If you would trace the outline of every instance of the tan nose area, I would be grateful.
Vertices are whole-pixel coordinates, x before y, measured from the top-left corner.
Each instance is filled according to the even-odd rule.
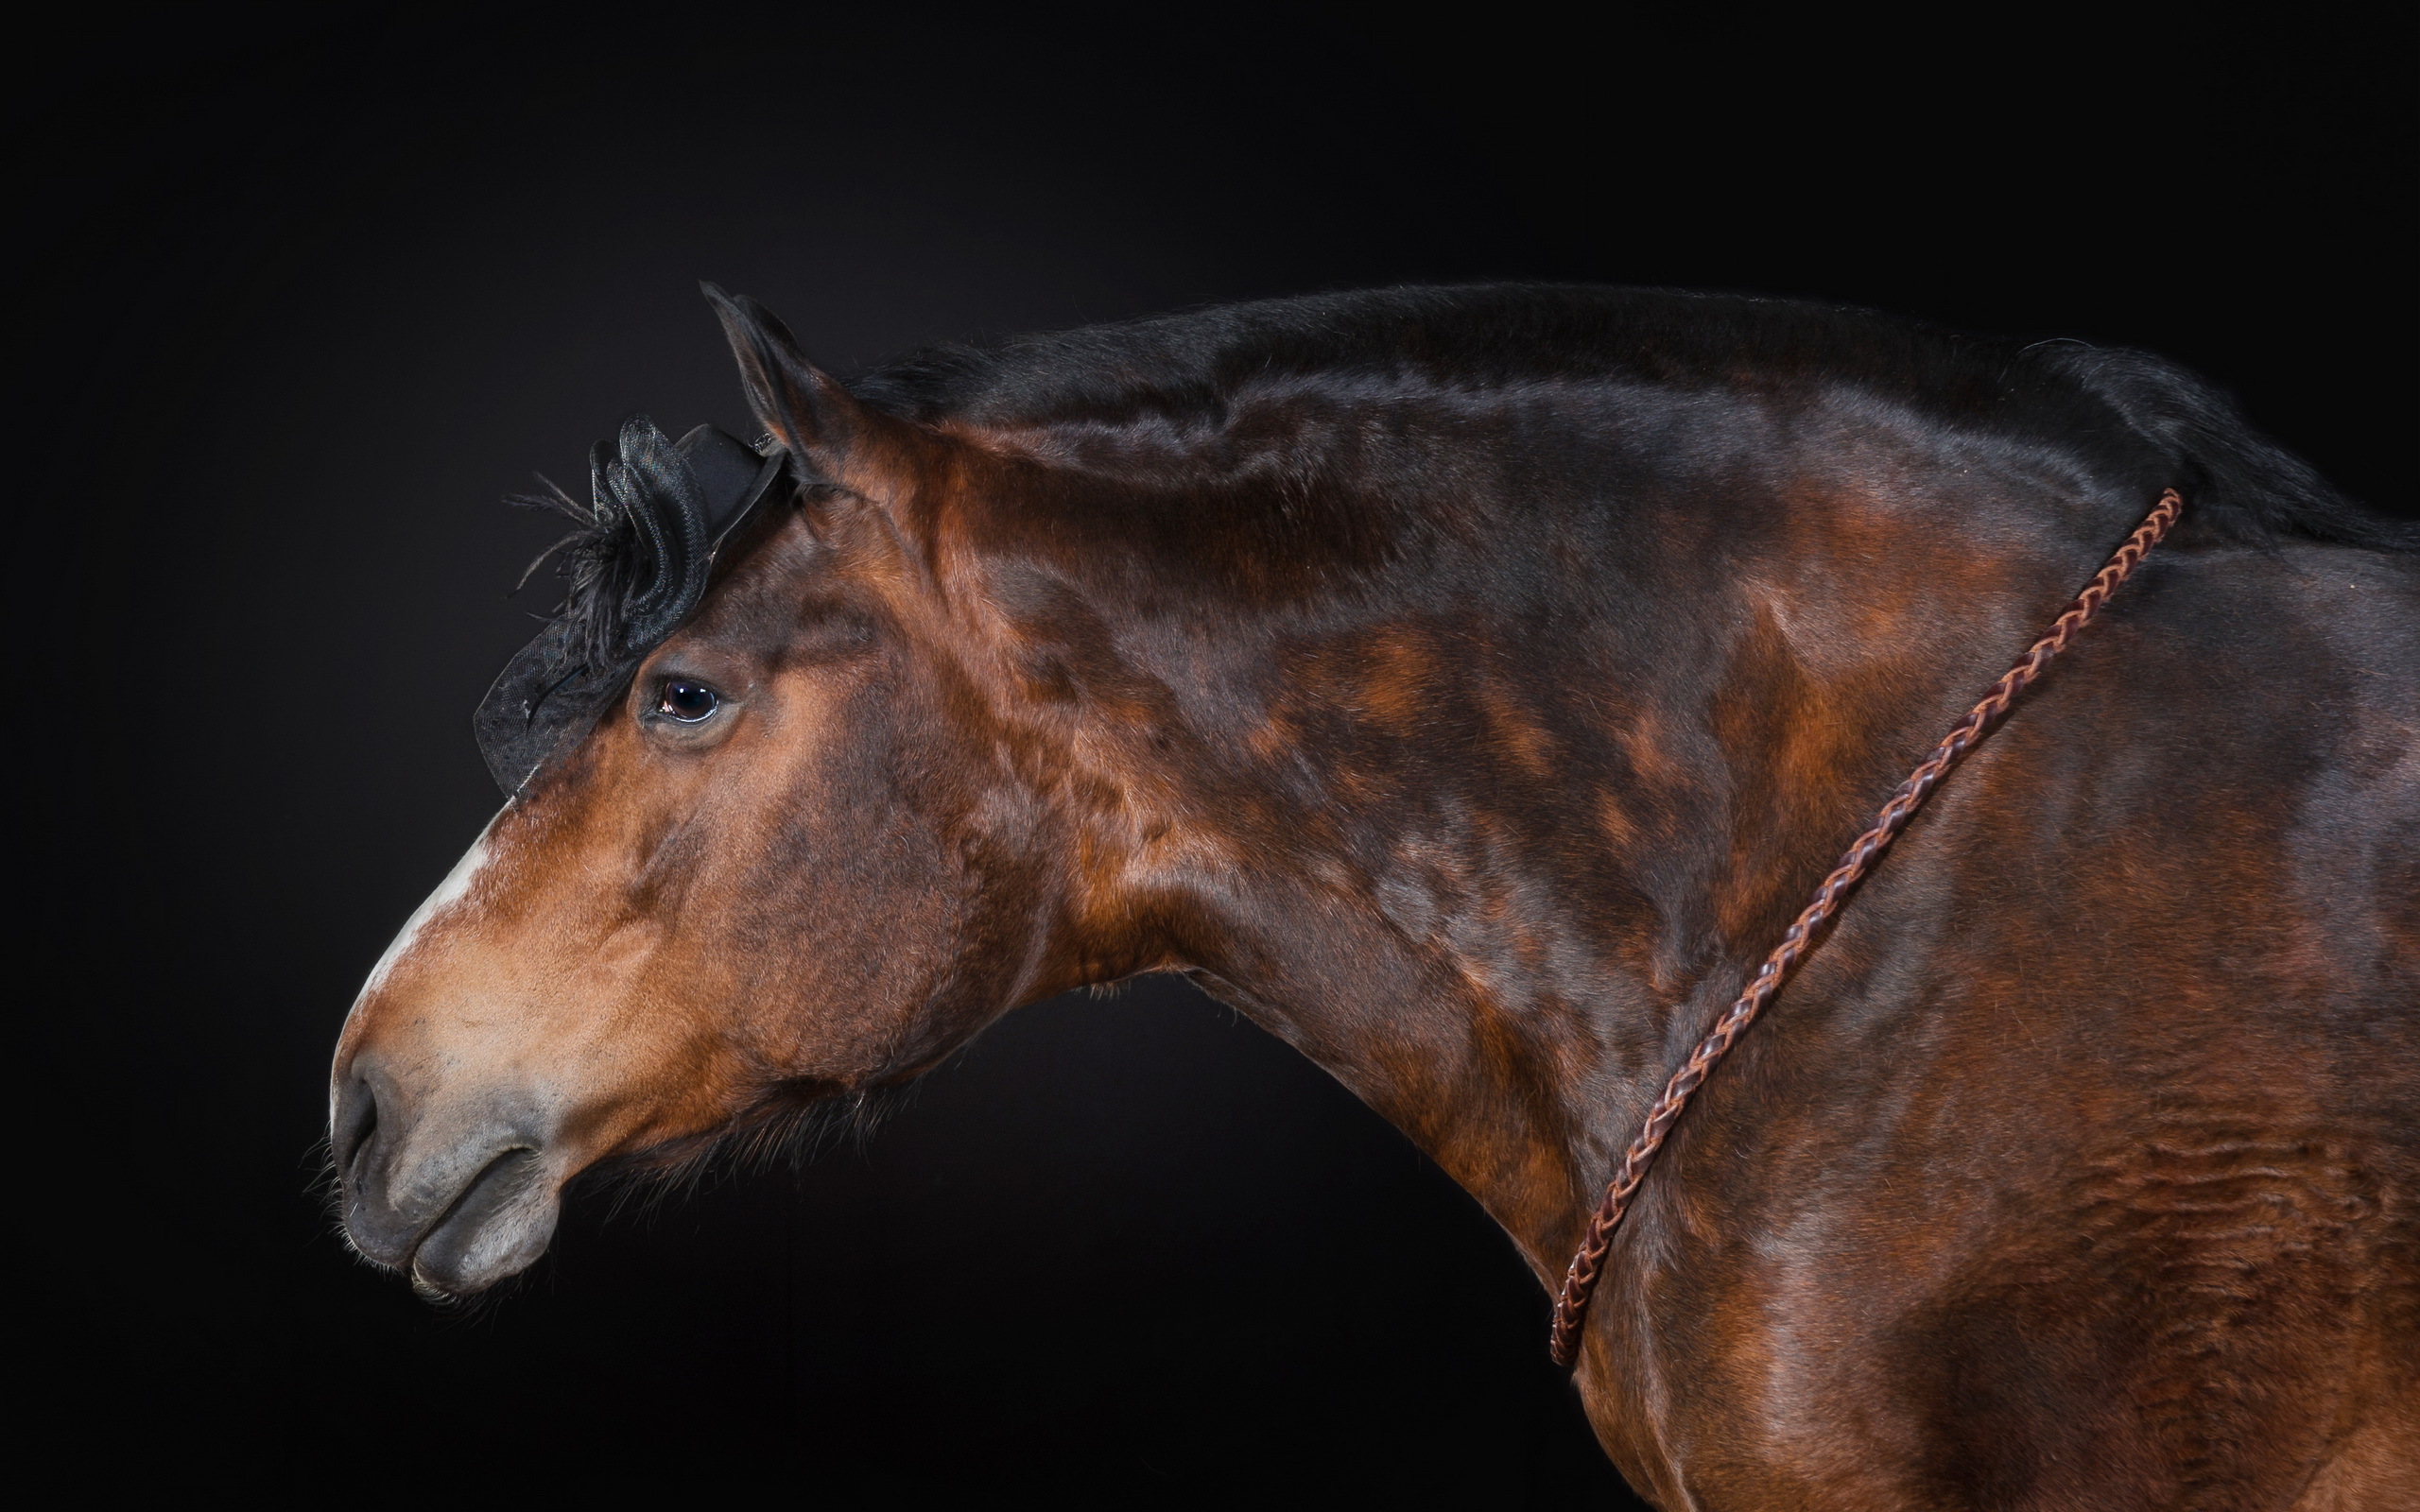
[[[411,917],[373,969],[348,1020],[331,1085],[330,1133],[347,1237],[366,1259],[408,1273],[423,1289],[448,1294],[474,1293],[526,1267],[543,1254],[556,1226],[562,1172],[551,1097],[506,1074],[483,1076],[443,1047],[430,1028],[466,1015],[432,1012],[409,1000],[426,988],[418,983],[399,999],[394,985],[468,903],[493,858],[493,821]]]

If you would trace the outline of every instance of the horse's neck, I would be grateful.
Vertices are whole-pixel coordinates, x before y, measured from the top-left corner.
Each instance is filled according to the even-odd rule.
[[[1896,541],[1851,499],[1823,524],[1707,557],[1640,537],[1629,576],[1665,599],[1641,612],[1520,623],[1476,613],[1457,644],[1397,626],[1337,649],[1349,677],[1259,712],[1271,727],[1299,731],[1280,758],[1261,763],[1254,817],[1224,822],[1215,847],[1235,868],[1184,905],[1195,915],[1168,956],[1323,1066],[1405,1131],[1491,1210],[1547,1279],[1558,1273],[1604,1178],[1670,1069],[1731,997],[1864,817],[2088,569],[2074,550],[1907,532]]]

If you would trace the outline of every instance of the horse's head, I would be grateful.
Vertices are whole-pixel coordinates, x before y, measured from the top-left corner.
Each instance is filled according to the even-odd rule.
[[[950,593],[949,496],[967,488],[965,453],[945,436],[867,407],[804,362],[781,325],[750,304],[721,307],[757,417],[790,454],[799,478],[728,543],[693,614],[639,659],[622,695],[528,779],[398,937],[354,1005],[333,1062],[332,1139],[347,1231],[362,1253],[442,1294],[475,1291],[529,1264],[548,1244],[565,1181],[609,1156],[668,1160],[915,1074],[1015,1003],[1135,966],[1072,944],[1066,833],[1030,730],[1008,720],[983,646],[985,609]]]

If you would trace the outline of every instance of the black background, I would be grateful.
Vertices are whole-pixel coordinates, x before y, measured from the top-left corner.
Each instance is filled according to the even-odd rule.
[[[749,429],[698,278],[758,296],[841,372],[931,339],[1084,323],[1224,300],[1404,281],[1524,277],[1744,289],[1868,303],[1980,331],[2080,336],[2166,351],[2233,387],[2257,420],[2358,493],[2399,503],[2406,416],[2402,114],[2388,36],[2270,27],[2216,36],[1977,10],[1945,29],[1529,12],[949,11],[799,6],[771,9],[90,9],[14,65],[11,278],[17,682],[17,1182],[35,1274],[18,1307],[49,1338],[34,1429],[91,1477],[471,1492],[514,1478],[1183,1499],[1197,1493],[1502,1505],[1621,1503],[1543,1345],[1546,1299],[1479,1210],[1314,1067],[1188,990],[1160,984],[1021,1011],[935,1076],[869,1146],[615,1214],[610,1192],[575,1198],[554,1255],[499,1302],[440,1313],[346,1258],[315,1187],[326,1056],[358,978],[495,805],[468,732],[469,709],[545,603],[502,593],[549,531],[495,505],[535,467],[568,481],[627,410]]]

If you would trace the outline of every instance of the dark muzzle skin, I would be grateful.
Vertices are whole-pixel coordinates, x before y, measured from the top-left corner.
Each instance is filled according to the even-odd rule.
[[[332,1125],[345,1233],[354,1248],[372,1263],[407,1274],[422,1292],[456,1296],[479,1291],[536,1262],[552,1239],[559,1209],[547,1183],[548,1122],[535,1106],[501,1101],[438,1138],[417,1138],[427,1120],[415,1120],[410,1105],[375,1054],[362,1054],[341,1071],[335,1091]]]

